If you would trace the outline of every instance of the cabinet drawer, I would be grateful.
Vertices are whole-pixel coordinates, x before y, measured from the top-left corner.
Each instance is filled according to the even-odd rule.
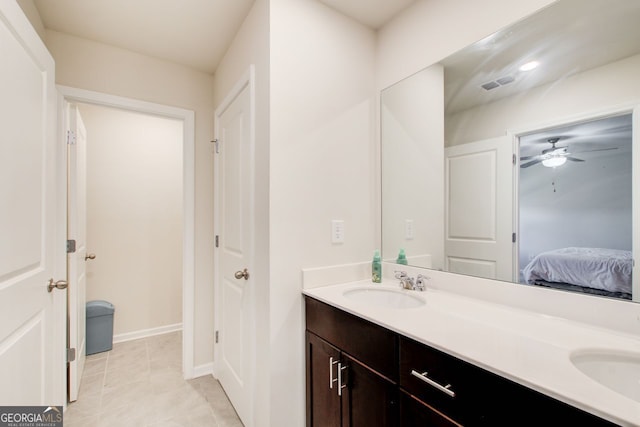
[[[394,382],[398,382],[398,336],[393,332],[377,325],[309,297],[305,297],[305,301],[307,329],[339,348],[346,353],[354,357]]]
[[[535,426],[554,425],[563,420],[571,420],[571,425],[588,426],[614,426],[614,424],[531,389],[437,350],[401,336],[399,345],[400,349],[400,387],[445,415],[464,425],[495,426]],[[427,372],[426,376],[418,377]]]
[[[400,341],[400,386],[409,393],[426,402],[438,411],[461,423],[474,425],[483,424],[482,420],[486,418],[487,408],[480,403],[479,398],[491,386],[485,383],[489,378],[485,378],[484,371],[449,355],[401,336]]]

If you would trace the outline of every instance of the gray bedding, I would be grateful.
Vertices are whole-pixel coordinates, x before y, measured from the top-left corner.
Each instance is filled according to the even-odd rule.
[[[540,253],[523,269],[523,276],[526,283],[533,284],[540,281],[564,283],[611,292],[632,293],[632,255],[630,251],[625,251],[612,249],[568,247]]]

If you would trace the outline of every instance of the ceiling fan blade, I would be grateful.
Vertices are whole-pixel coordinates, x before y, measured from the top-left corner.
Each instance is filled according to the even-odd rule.
[[[529,162],[521,164],[520,167],[523,168],[527,168],[534,165],[542,162],[542,160],[538,160],[540,159],[536,160],[530,161]]]
[[[619,148],[617,147],[608,147],[610,148],[606,148],[587,150],[580,150],[572,151],[572,153],[578,153],[595,152],[604,151],[615,150]]]
[[[530,156],[525,156],[518,158],[521,160],[519,161],[524,161],[534,159],[538,159],[542,156],[538,155],[534,155]]]
[[[574,162],[585,162],[585,160],[572,157],[566,157],[566,159]]]

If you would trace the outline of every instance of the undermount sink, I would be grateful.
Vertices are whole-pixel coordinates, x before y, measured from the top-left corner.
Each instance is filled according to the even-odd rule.
[[[425,300],[409,291],[398,289],[365,287],[347,290],[342,294],[347,298],[355,302],[373,305],[381,307],[398,309],[415,308],[425,305]]]
[[[584,350],[576,352],[570,356],[571,361],[576,368],[592,379],[612,390],[635,401],[640,402],[640,353],[632,353],[603,350]]]

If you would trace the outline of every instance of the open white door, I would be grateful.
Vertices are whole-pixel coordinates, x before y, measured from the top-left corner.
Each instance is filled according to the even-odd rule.
[[[228,396],[244,425],[249,427],[253,425],[253,394],[255,354],[254,320],[255,316],[255,293],[252,287],[254,282],[251,275],[253,262],[253,152],[254,128],[252,77],[251,72],[234,89],[216,113],[216,171],[216,229],[217,235],[215,308],[216,318],[216,344],[214,348],[215,374]]]
[[[95,258],[95,254],[88,254],[86,244],[86,217],[87,213],[86,198],[86,129],[76,106],[67,104],[68,129],[67,136],[68,181],[67,196],[67,240],[74,243],[75,250],[69,252],[67,259],[68,283],[68,348],[75,352],[75,357],[68,363],[68,384],[69,402],[77,400],[85,360],[86,322],[85,306],[86,302],[86,263]]]
[[[64,241],[58,238],[56,227],[64,228],[64,224],[57,223],[60,218],[57,204],[56,147],[56,94],[54,82],[54,61],[15,1],[0,1],[0,55],[2,62],[0,70],[0,127],[2,134],[0,161],[0,237],[0,379],[0,401],[2,405],[64,405],[64,386],[61,380],[64,368],[64,319],[56,315],[66,300],[64,276]],[[54,285],[49,292],[48,283]]]
[[[445,263],[447,271],[468,275],[508,281],[513,281],[513,244],[512,240],[513,226],[513,186],[512,182],[513,166],[513,145],[510,137],[495,138],[446,148],[445,177],[446,216],[445,245]]]

